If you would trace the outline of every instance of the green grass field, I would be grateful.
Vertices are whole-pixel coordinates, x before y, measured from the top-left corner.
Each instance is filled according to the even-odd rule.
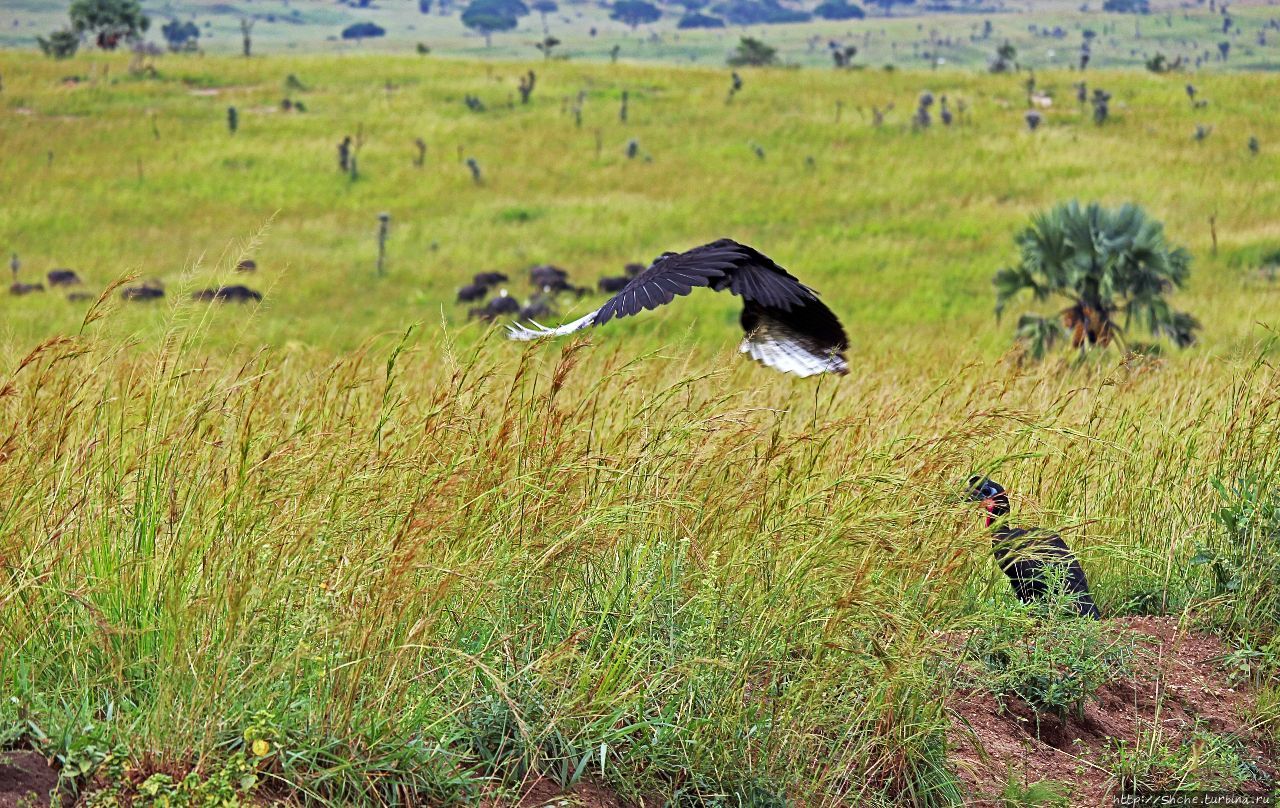
[[[1192,109],[1179,75],[1090,71],[1084,79],[1113,93],[1112,119],[1100,127],[1075,103],[1072,72],[1036,74],[1054,101],[1039,132],[1027,132],[1025,77],[960,72],[751,70],[731,104],[728,69],[570,63],[492,63],[398,56],[165,57],[135,76],[125,55],[53,61],[0,52],[0,250],[19,253],[28,282],[57,265],[76,269],[95,293],[125,275],[162,280],[169,294],[160,304],[70,302],[55,293],[0,298],[0,745],[34,742],[113,794],[133,771],[196,775],[174,800],[291,798],[333,804],[463,802],[543,775],[562,783],[593,779],[629,798],[653,795],[679,805],[947,805],[966,799],[947,760],[948,693],[971,684],[954,638],[1021,625],[977,514],[958,497],[974,470],[988,471],[1010,487],[1021,520],[1058,527],[1081,554],[1104,612],[1177,614],[1269,659],[1251,731],[1277,742],[1275,546],[1253,546],[1226,594],[1196,555],[1225,541],[1217,509],[1248,507],[1217,488],[1248,479],[1274,491],[1280,460],[1275,330],[1280,290],[1264,263],[1280,246],[1280,82],[1269,75],[1197,75],[1204,108]],[[582,282],[722,235],[754,244],[820,291],[851,333],[851,375],[794,381],[736,356],[738,302],[708,292],[574,340],[524,346],[466,318],[452,293],[477,270],[505,270],[518,292],[529,264],[555,262]],[[1205,323],[1198,346],[1152,359],[1111,353],[1019,365],[1011,348],[1015,315],[995,321],[991,274],[1016,259],[1012,238],[1034,212],[1068,199],[1142,203],[1195,258],[1190,284],[1174,301]],[[912,131],[910,110],[925,89],[966,107],[957,125]],[[261,307],[192,304],[189,292],[234,278],[266,293]],[[337,142],[361,132],[357,180],[337,171]],[[375,274],[377,219],[391,214],[386,276]],[[530,104],[518,103],[515,80],[529,67],[539,75]],[[586,311],[598,297],[565,303],[562,318]],[[412,164],[415,137],[429,144],[424,167]],[[306,113],[279,111],[284,96],[303,99]],[[256,276],[231,272],[242,257],[258,261]],[[485,183],[473,184],[465,158],[478,160]],[[870,109],[895,105],[879,128]]]

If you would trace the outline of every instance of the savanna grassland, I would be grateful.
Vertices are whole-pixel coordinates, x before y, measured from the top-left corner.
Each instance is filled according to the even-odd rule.
[[[1136,676],[1105,629],[1089,621],[1038,621],[1014,606],[963,484],[977,470],[1003,480],[1021,520],[1057,527],[1079,552],[1107,615],[1171,615],[1178,626],[1218,632],[1255,695],[1227,746],[1264,750],[1253,770],[1193,751],[1160,762],[1186,784],[1267,787],[1280,712],[1275,484],[1280,470],[1280,382],[1273,366],[1280,290],[1268,265],[1280,245],[1280,84],[1268,75],[1194,75],[1204,107],[1188,102],[1185,75],[1088,72],[1083,80],[1114,95],[1105,125],[1075,102],[1073,72],[1036,75],[1054,101],[1038,131],[1027,132],[1025,77],[960,72],[751,70],[730,104],[728,70],[574,63],[494,64],[408,57],[164,57],[132,73],[129,56],[85,56],[59,63],[0,53],[0,249],[21,255],[23,279],[72,266],[103,299],[72,302],[53,292],[0,299],[0,743],[33,745],[60,763],[64,784],[102,805],[131,798],[192,804],[283,799],[333,804],[461,803],[516,794],[537,777],[680,805],[954,805],[1009,790],[994,782],[979,796],[949,751],[963,720],[948,706],[953,693],[983,689],[1073,711],[1106,676]],[[758,246],[820,291],[850,332],[850,376],[794,381],[736,356],[737,301],[705,293],[575,340],[524,346],[467,317],[452,295],[477,270],[505,270],[518,294],[529,264],[555,262],[581,281],[724,235]],[[1017,258],[1012,238],[1034,212],[1067,199],[1141,203],[1195,259],[1190,282],[1174,299],[1205,325],[1190,350],[1020,361],[1011,333],[1020,304],[997,322],[990,276]],[[193,304],[190,292],[219,282],[249,282],[266,294],[260,306]],[[910,111],[926,89],[965,109],[951,127],[911,128]],[[1167,785],[1120,753],[1088,763],[1119,784]],[[163,281],[164,301],[128,304],[109,285],[124,277]],[[337,170],[337,142],[359,132],[358,179]],[[1143,726],[1144,750],[1178,748],[1176,727]],[[375,274],[377,215],[391,214],[385,275]],[[529,104],[519,104],[515,80],[531,66],[539,77]],[[1067,657],[1020,657],[1027,636]],[[1065,781],[1044,788],[1072,804],[1090,804]],[[595,298],[562,301],[562,317],[584,312]],[[306,113],[280,111],[284,96],[305,101]],[[413,165],[415,137],[429,146],[424,166]],[[248,278],[231,271],[245,257],[260,267]],[[895,106],[880,127],[870,111]]]

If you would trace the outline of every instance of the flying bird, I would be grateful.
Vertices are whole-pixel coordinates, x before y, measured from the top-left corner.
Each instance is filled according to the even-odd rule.
[[[805,377],[825,372],[844,374],[849,371],[844,353],[848,346],[847,337],[836,315],[819,300],[818,295],[765,255],[749,246],[727,239],[721,239],[682,253],[665,252],[600,307],[579,319],[552,329],[533,322],[533,329],[516,323],[508,326],[510,339],[526,340],[563,335],[656,308],[703,286],[716,291],[726,290],[744,299],[740,322],[746,335],[739,350],[768,367]]]
[[[1004,518],[1011,512],[1008,496],[1003,486],[988,478],[974,476],[969,479],[969,500],[982,503],[986,512],[986,525],[992,529],[994,558],[1008,578],[1017,598],[1028,604],[1061,597],[1069,600],[1076,616],[1100,619],[1101,614],[1092,597],[1082,565],[1060,536],[1033,529],[1009,527]]]

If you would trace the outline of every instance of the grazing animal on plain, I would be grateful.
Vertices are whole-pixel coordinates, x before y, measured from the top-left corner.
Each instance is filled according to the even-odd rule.
[[[473,278],[474,284],[490,287],[496,286],[509,280],[508,276],[503,273],[494,271],[496,272],[485,272],[477,273]]]
[[[23,296],[31,293],[44,291],[43,285],[39,284],[28,284],[15,281],[9,288],[10,294],[17,296]]]
[[[142,302],[160,299],[164,297],[165,293],[162,285],[157,282],[148,281],[136,286],[126,287],[121,290],[121,295],[123,299],[136,302]]]
[[[524,306],[520,310],[518,316],[519,320],[531,320],[535,318],[551,316],[556,313],[554,308],[549,300],[544,297],[539,296],[532,299]]]
[[[969,500],[982,503],[986,512],[986,524],[992,530],[994,558],[1008,578],[1017,598],[1024,603],[1031,604],[1048,600],[1068,599],[1076,616],[1100,619],[1101,614],[1092,597],[1083,568],[1078,559],[1059,535],[1034,529],[1009,527],[1005,519],[1010,513],[1008,494],[1002,486],[988,478],[975,476],[969,479]]]
[[[64,269],[53,269],[47,273],[47,282],[51,287],[72,286],[81,284],[81,280],[78,275],[74,270],[62,268]]]
[[[537,265],[530,268],[529,273],[530,282],[538,288],[567,283],[568,273],[563,269],[550,265]]]
[[[193,293],[193,300],[207,302],[234,302],[243,303],[252,301],[256,302],[262,299],[262,293],[243,285],[231,285],[201,290]]]
[[[624,273],[629,277],[635,277],[645,270],[646,266],[641,263],[629,263],[624,266]]]
[[[502,290],[498,296],[493,298],[483,307],[473,308],[469,311],[469,318],[477,318],[492,322],[499,317],[518,314],[521,309],[520,304],[513,298],[509,296],[506,290]]]
[[[744,299],[740,322],[745,335],[739,350],[768,367],[805,377],[827,372],[847,374],[847,337],[836,315],[820,301],[817,294],[765,255],[748,246],[729,239],[721,239],[682,253],[665,252],[601,307],[572,322],[552,329],[534,323],[535,329],[515,324],[509,326],[509,338],[520,341],[567,334],[656,308],[690,292],[697,287],[707,287],[715,291],[727,290]]]
[[[258,268],[256,261],[252,259],[243,259],[238,262],[235,268],[235,272],[255,272]]]
[[[465,285],[457,290],[457,302],[473,302],[482,300],[488,295],[489,289],[488,285],[477,283]]]
[[[83,302],[96,300],[97,296],[88,292],[76,291],[68,293],[66,297],[69,302]]]
[[[616,293],[622,291],[631,280],[631,276],[625,276],[612,277],[608,276],[602,277],[598,280],[598,287],[599,291],[607,293]]]

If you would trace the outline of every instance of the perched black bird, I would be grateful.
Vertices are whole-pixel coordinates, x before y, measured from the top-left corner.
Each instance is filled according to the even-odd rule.
[[[472,302],[484,299],[487,295],[489,290],[487,285],[478,283],[474,283],[463,286],[457,291],[457,302]]]
[[[740,321],[746,336],[739,350],[775,369],[805,377],[824,372],[848,373],[848,364],[843,354],[849,343],[838,318],[818,299],[818,295],[766,256],[752,248],[729,239],[721,239],[682,253],[664,253],[598,309],[559,328],[509,326],[510,339],[525,340],[566,334],[659,307],[701,286],[742,296],[744,303]]]
[[[974,476],[969,479],[969,500],[982,503],[986,511],[986,523],[993,533],[993,553],[996,561],[1009,579],[1016,597],[1025,604],[1042,601],[1054,594],[1069,598],[1078,616],[1100,619],[1101,614],[1092,597],[1084,571],[1079,561],[1059,535],[1041,532],[1035,528],[1029,529],[1009,527],[1005,519],[1011,511],[1008,496],[1003,487],[988,478]],[[1060,590],[1050,591],[1059,586]]]
[[[622,291],[630,281],[632,276],[620,276],[616,277],[606,276],[598,279],[598,287],[599,291],[607,293],[616,293]]]

